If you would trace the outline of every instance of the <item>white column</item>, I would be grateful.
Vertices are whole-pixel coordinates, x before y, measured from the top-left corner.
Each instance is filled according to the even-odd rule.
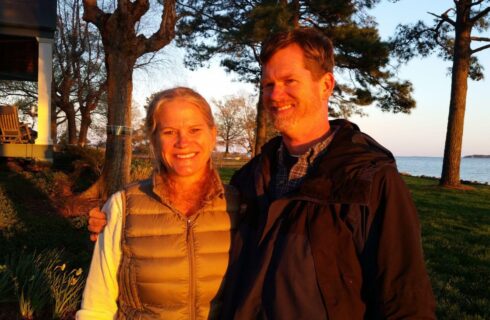
[[[52,49],[54,41],[52,39],[42,38],[37,38],[39,44],[38,67],[38,124],[37,128],[38,134],[35,144],[44,145],[52,145],[51,133],[50,130],[51,108],[51,94],[52,72]]]

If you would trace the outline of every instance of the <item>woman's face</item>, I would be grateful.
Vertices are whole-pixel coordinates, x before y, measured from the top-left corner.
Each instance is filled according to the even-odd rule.
[[[157,126],[155,134],[156,147],[170,176],[175,179],[185,179],[192,182],[198,181],[206,172],[211,153],[214,148],[216,140],[216,129],[208,126],[202,113],[196,105],[183,98],[178,98],[173,100],[166,102],[160,107],[155,116]]]

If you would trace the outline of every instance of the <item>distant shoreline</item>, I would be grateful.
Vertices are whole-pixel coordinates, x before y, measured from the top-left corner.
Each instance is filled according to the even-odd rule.
[[[490,155],[469,155],[467,156],[462,157],[464,158],[485,158],[490,159]]]
[[[442,160],[443,156],[399,156],[395,155],[395,158],[441,158]],[[486,159],[490,159],[490,155],[468,155],[466,156],[461,157],[464,158],[475,158]]]
[[[420,176],[422,175],[436,177],[440,177],[443,165],[443,157],[397,157],[396,162],[400,172],[407,172],[414,176]],[[461,180],[472,181],[476,181],[490,184],[490,158],[467,158],[461,160],[460,175]]]
[[[416,175],[406,172],[400,172],[400,175],[404,176],[408,176],[410,177],[426,179],[435,180],[440,180],[440,177],[424,175]],[[484,186],[488,186],[489,184],[488,182],[476,181],[472,181],[468,180],[460,179],[460,182],[463,184],[480,185]]]

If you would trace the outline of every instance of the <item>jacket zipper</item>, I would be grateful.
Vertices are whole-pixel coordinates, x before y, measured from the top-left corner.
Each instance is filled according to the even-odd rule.
[[[195,274],[195,260],[194,243],[194,239],[192,227],[192,223],[191,219],[187,219],[187,231],[186,235],[187,241],[187,246],[189,257],[189,296],[190,302],[189,304],[190,318],[188,318],[192,320],[196,319],[196,303],[195,301],[196,297],[195,289],[196,291]]]

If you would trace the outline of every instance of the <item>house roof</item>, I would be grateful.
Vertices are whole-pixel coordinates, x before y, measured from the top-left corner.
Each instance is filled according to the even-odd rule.
[[[14,80],[37,81],[38,63],[38,43],[36,38],[44,38],[53,39],[56,26],[56,13],[57,0],[0,0],[0,49],[0,80]]]
[[[40,37],[45,38],[54,38],[54,32],[56,28],[56,10],[57,0],[0,0],[0,34],[15,36]]]

